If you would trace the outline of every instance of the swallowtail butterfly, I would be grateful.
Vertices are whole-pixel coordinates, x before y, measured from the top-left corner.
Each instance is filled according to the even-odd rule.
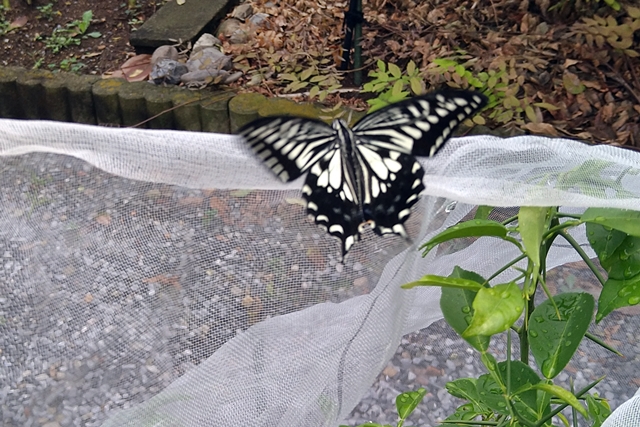
[[[442,90],[409,99],[386,107],[364,117],[351,128],[341,119],[334,120],[331,126],[320,121],[305,118],[280,116],[260,118],[241,128],[239,132],[259,158],[284,182],[291,181],[308,172],[302,191],[310,217],[330,234],[341,239],[343,257],[360,237],[364,223],[369,223],[377,235],[393,233],[408,239],[404,224],[424,187],[422,180],[425,172],[413,156],[433,156],[443,145],[460,122],[473,115],[487,103],[486,97],[479,93],[467,91]]]

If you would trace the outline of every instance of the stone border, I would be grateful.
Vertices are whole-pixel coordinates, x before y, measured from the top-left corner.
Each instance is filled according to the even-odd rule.
[[[167,129],[229,133],[238,129],[229,127],[232,121],[238,123],[238,119],[230,120],[228,104],[236,96],[235,92],[206,90],[194,91],[179,87],[160,87],[146,82],[128,82],[122,79],[101,79],[97,76],[81,75],[63,72],[55,73],[45,70],[30,70],[19,67],[0,67],[0,118],[50,120],[109,126],[133,126],[148,119],[140,128]],[[241,112],[240,117],[247,116]]]
[[[269,98],[257,93],[237,94],[233,92],[207,89],[194,91],[174,86],[157,86],[147,82],[128,82],[122,79],[102,79],[96,76],[60,72],[56,73],[45,70],[30,70],[19,67],[0,67],[0,118],[62,121],[105,126],[128,127],[144,122],[139,128],[168,129],[222,133],[235,133],[243,125],[257,118],[272,115],[293,115],[316,118],[323,115],[319,107],[309,103],[301,104],[283,98]]]

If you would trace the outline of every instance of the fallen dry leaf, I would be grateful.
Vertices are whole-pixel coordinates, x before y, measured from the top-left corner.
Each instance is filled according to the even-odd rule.
[[[130,82],[138,81],[142,81],[147,79],[152,69],[150,61],[152,56],[148,54],[140,54],[130,58],[120,67],[120,71],[125,79]]]
[[[524,129],[528,130],[533,133],[538,134],[558,137],[559,135],[558,131],[550,124],[546,123],[528,123],[522,126]]]
[[[9,26],[6,31],[8,32],[13,30],[24,26],[28,22],[28,18],[25,16],[20,16],[10,23]]]

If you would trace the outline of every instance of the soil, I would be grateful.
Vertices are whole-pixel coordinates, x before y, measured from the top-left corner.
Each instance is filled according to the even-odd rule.
[[[57,70],[65,67],[64,59],[70,66],[80,63],[85,65],[78,71],[85,74],[103,74],[118,69],[124,61],[135,54],[133,47],[129,43],[129,34],[162,5],[165,1],[93,0],[73,1],[51,0],[32,0],[31,6],[24,0],[9,0],[11,9],[0,11],[0,34],[2,34],[3,23],[20,25],[26,17],[26,23],[0,36],[1,55],[0,66],[17,66]],[[83,13],[89,10],[93,12],[91,23],[86,33],[99,32],[100,36],[96,38],[88,37],[81,39],[80,45],[67,47],[56,53],[46,46],[45,39],[52,34],[56,26],[64,27],[70,22],[82,19]],[[44,8],[52,3],[51,14]],[[129,9],[127,3],[133,3],[136,7]]]

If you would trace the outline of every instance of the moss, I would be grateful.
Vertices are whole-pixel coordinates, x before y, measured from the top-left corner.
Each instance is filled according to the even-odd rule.
[[[320,110],[315,106],[311,104],[299,104],[290,100],[281,98],[269,99],[259,107],[258,114],[263,117],[279,115],[292,116],[297,116],[311,118],[317,118],[322,115]]]

